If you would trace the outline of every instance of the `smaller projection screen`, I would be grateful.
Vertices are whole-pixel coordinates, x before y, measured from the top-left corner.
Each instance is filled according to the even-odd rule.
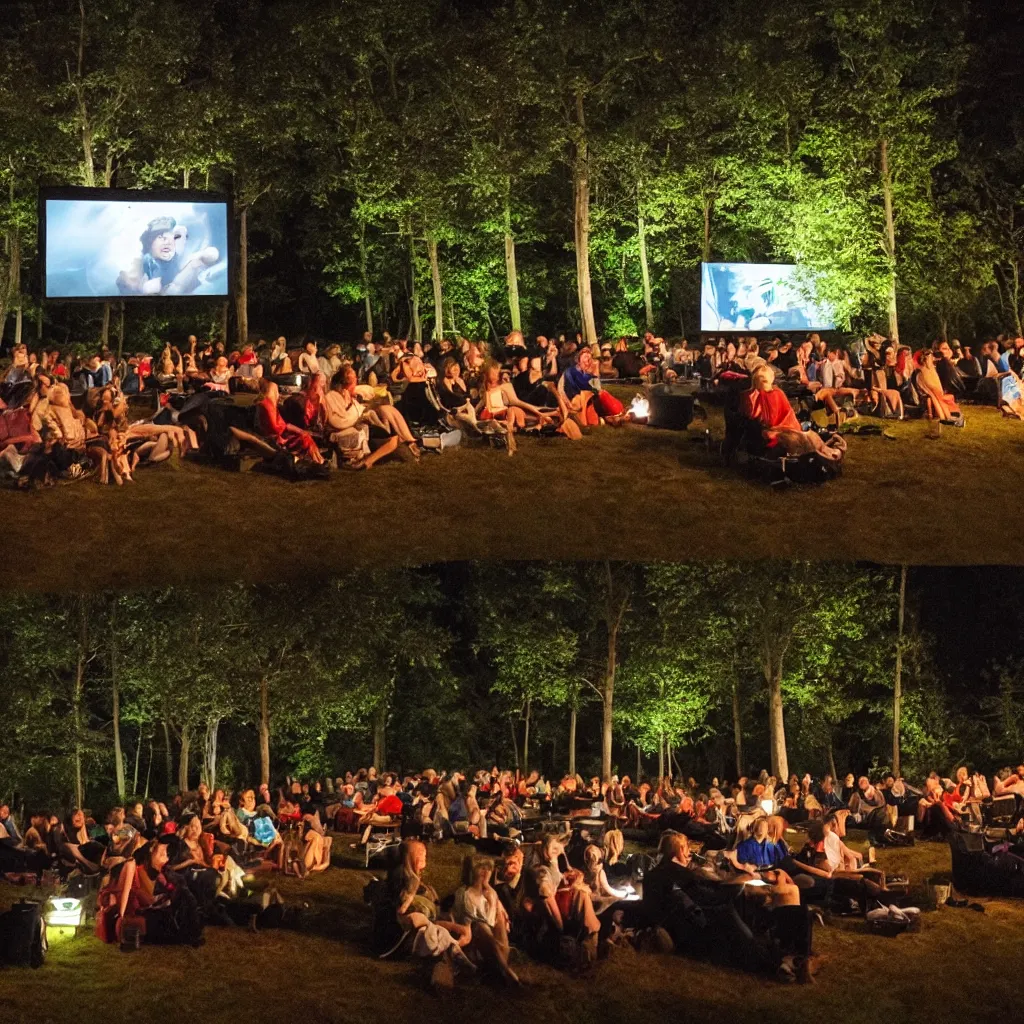
[[[230,201],[226,196],[191,192],[160,192],[83,188],[43,190],[40,196],[40,247],[43,254],[44,295],[48,299],[98,299],[182,297],[225,297],[230,294],[229,251]]]
[[[813,331],[832,330],[834,326],[829,310],[807,297],[805,282],[798,281],[797,267],[792,265],[732,263],[704,263],[701,267],[701,332],[736,331],[755,332]]]

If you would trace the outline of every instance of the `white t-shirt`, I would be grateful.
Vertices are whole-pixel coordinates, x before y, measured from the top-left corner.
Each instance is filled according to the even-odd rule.
[[[840,869],[843,861],[842,854],[842,842],[839,836],[833,832],[829,832],[824,839],[824,851],[826,855],[830,869],[833,871]]]

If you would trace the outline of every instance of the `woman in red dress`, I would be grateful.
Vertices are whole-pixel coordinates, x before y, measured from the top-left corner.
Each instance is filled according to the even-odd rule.
[[[271,379],[263,378],[260,385],[261,398],[257,405],[256,420],[257,432],[263,437],[277,446],[298,454],[306,454],[314,463],[322,464],[324,460],[315,441],[309,432],[286,422],[278,410],[279,389]]]

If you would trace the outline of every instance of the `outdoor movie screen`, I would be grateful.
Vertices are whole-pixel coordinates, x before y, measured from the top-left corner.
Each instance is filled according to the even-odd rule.
[[[160,193],[106,189],[69,189],[45,190],[40,197],[40,246],[43,252],[44,295],[48,299],[109,299],[143,297],[226,296],[230,295],[229,244],[230,203],[226,197],[201,193],[179,192]]]
[[[800,280],[796,265],[732,263],[703,263],[701,267],[701,332],[731,331],[766,332],[833,330],[834,324],[829,311],[807,295],[806,279]]]

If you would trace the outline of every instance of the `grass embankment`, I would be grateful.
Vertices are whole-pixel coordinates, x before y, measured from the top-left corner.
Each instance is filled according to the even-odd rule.
[[[519,958],[515,965],[527,984],[522,993],[499,992],[476,980],[461,982],[455,992],[438,998],[425,992],[422,971],[411,961],[379,961],[365,948],[367,913],[360,897],[369,872],[351,866],[346,837],[335,861],[347,864],[302,883],[286,879],[280,887],[287,900],[307,900],[311,907],[305,931],[267,931],[252,935],[245,928],[209,929],[203,948],[146,948],[128,955],[87,935],[54,945],[42,970],[0,970],[0,1022],[103,1024],[177,1019],[339,1022],[378,1020],[399,1024],[436,1020],[521,1024],[525,1021],[614,1022],[777,1020],[816,1020],[834,1016],[845,1024],[897,1021],[957,1022],[1019,1019],[1024,903],[985,900],[986,914],[949,908],[925,914],[920,933],[887,938],[869,935],[862,920],[848,919],[816,931],[816,949],[827,958],[814,986],[785,986],[683,958],[618,950],[588,978],[576,978]],[[925,880],[950,868],[948,847],[931,843],[906,850],[878,852],[884,869],[909,873],[915,883],[914,902],[922,900]],[[442,894],[455,889],[463,847],[446,844],[431,848],[428,875]],[[6,905],[19,891],[3,885],[0,903]]]
[[[0,580],[15,587],[48,590],[123,588],[238,577],[254,581],[303,576],[361,565],[472,559],[680,559],[802,557],[921,564],[1024,563],[1024,535],[1013,523],[1024,469],[1024,423],[1003,419],[995,410],[969,408],[966,430],[945,429],[940,440],[927,440],[925,422],[886,423],[896,439],[850,436],[844,477],[822,487],[772,489],[724,468],[703,442],[703,421],[680,433],[632,426],[594,430],[580,442],[525,438],[515,457],[473,445],[422,458],[421,464],[385,463],[366,473],[338,472],[327,482],[295,484],[255,473],[235,474],[196,464],[142,470],[133,486],[102,488],[91,481],[29,494],[0,491],[0,520],[5,525]],[[706,426],[719,437],[723,434],[721,415],[711,408]]]

